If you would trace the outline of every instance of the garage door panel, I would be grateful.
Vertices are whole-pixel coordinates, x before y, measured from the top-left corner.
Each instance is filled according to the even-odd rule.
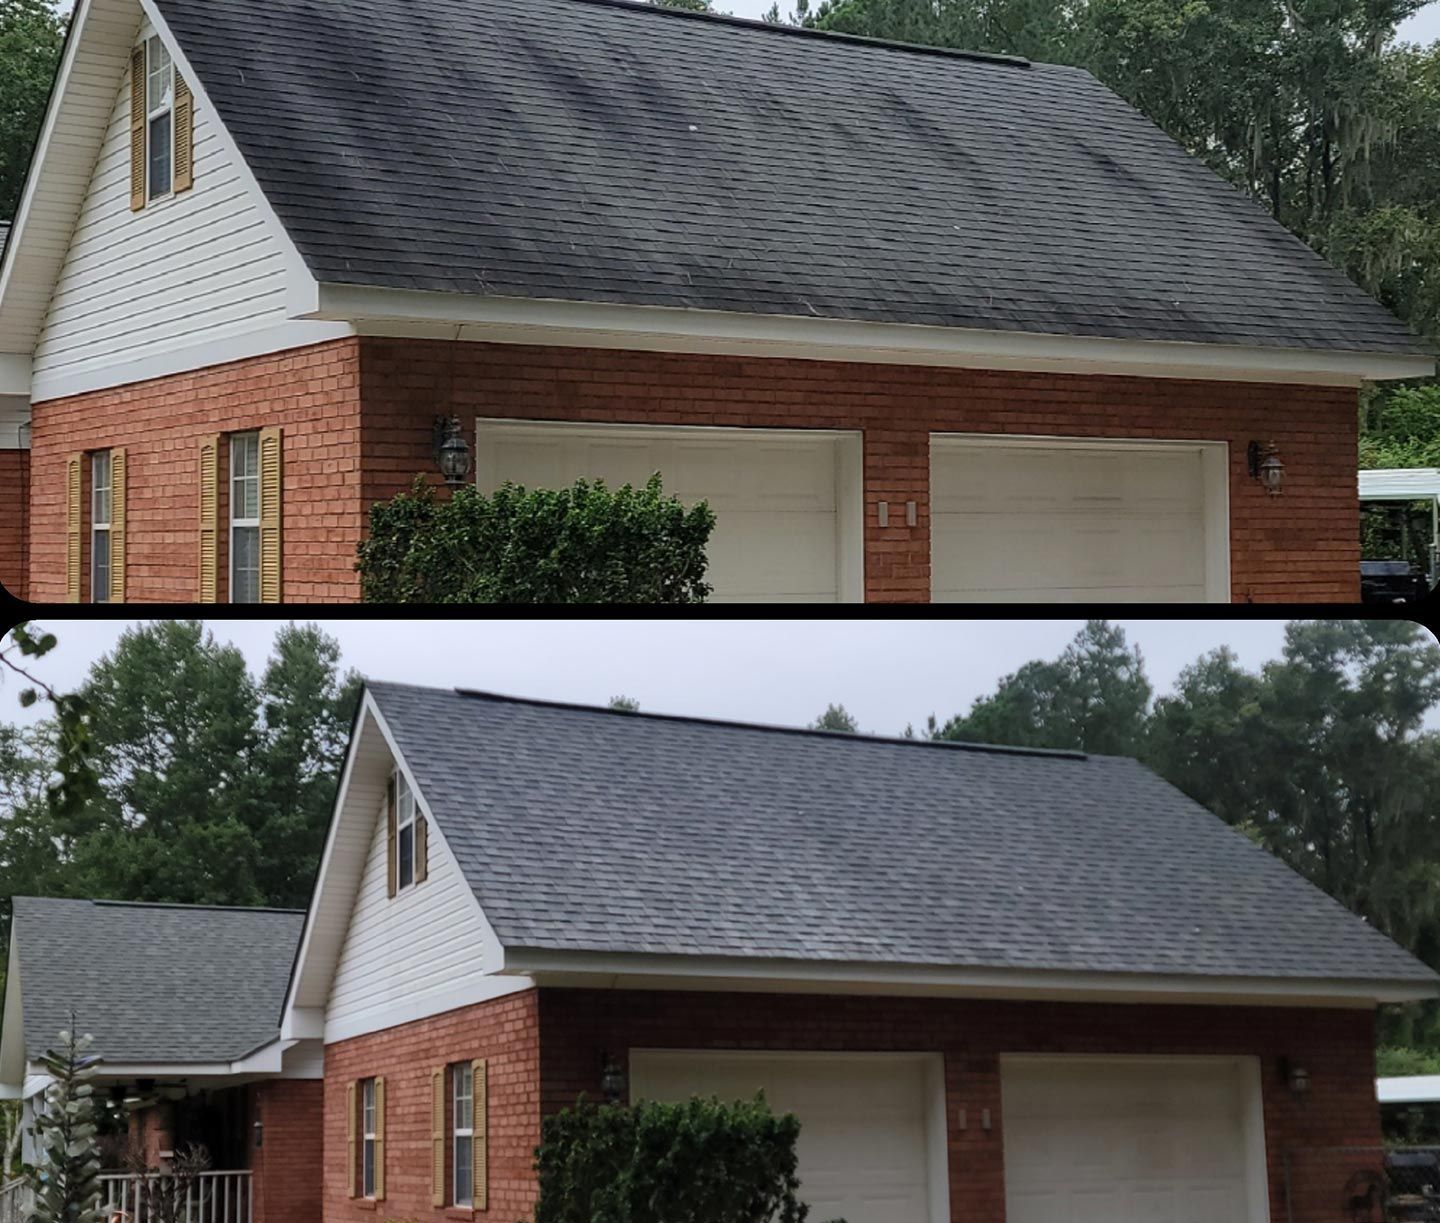
[[[632,1087],[637,1098],[680,1100],[696,1095],[748,1100],[760,1089],[776,1113],[793,1112],[802,1121],[797,1151],[800,1198],[811,1206],[810,1217],[821,1222],[840,1217],[851,1223],[931,1223],[929,1194],[928,1081],[925,1064],[919,1059],[812,1057],[781,1058],[694,1054],[690,1056],[639,1052],[631,1054]]]
[[[1095,1218],[1110,1223],[1244,1223],[1250,1219],[1246,1111],[1249,1106],[1248,1081],[1239,1063],[1217,1060],[1215,1065],[1139,1059],[1120,1063],[1045,1061],[1008,1063],[1002,1070],[1004,1156],[1008,1214],[1014,1218],[1054,1223]]]
[[[506,480],[529,487],[564,488],[579,478],[604,479],[609,486],[642,485],[659,470],[666,491],[690,506],[704,499],[716,514],[716,526],[709,541],[707,577],[719,601],[832,602],[839,598],[841,550],[849,546],[849,521],[842,521],[841,457],[845,439],[835,435],[800,436],[752,430],[635,429],[627,426],[580,426],[565,424],[501,423],[481,420],[478,431],[478,479],[486,492]]]
[[[936,601],[1204,601],[1208,594],[1210,507],[1207,497],[1205,453],[1200,445],[1137,448],[1123,444],[1009,445],[935,435],[931,448],[932,596]]]

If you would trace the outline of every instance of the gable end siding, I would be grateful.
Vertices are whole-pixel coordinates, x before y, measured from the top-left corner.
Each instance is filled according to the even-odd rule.
[[[470,891],[437,838],[431,837],[429,874],[426,882],[402,889],[392,900],[387,894],[387,822],[385,804],[376,806],[370,846],[357,897],[334,977],[326,1015],[327,1033],[339,1027],[386,1026],[445,1008],[445,999],[493,966],[488,948],[492,946]]]
[[[178,351],[284,325],[292,332],[276,348],[325,338],[314,323],[288,322],[286,256],[228,151],[215,116],[195,98],[193,120],[194,187],[175,196],[152,201],[139,211],[130,210],[130,71],[127,67],[35,350],[32,364],[36,399],[47,397],[58,379],[93,375],[146,358],[171,358]]]

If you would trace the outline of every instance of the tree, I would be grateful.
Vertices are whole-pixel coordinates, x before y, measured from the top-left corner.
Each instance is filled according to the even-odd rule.
[[[1440,384],[1430,383],[1422,385],[1408,385],[1382,391],[1372,388],[1362,392],[1360,460],[1361,469],[1440,467]],[[1402,559],[1416,565],[1423,573],[1428,571],[1432,526],[1430,504],[1420,503],[1362,503],[1362,555],[1368,559]]]
[[[39,133],[59,59],[66,23],[57,8],[47,0],[0,0],[0,221],[12,219],[16,214],[35,139]]]
[[[628,712],[638,712],[641,708],[638,700],[629,696],[619,695],[611,697],[608,707],[613,710]]]
[[[34,1202],[29,1223],[100,1223],[103,1214],[100,1203],[98,1121],[93,1081],[100,1058],[88,1052],[93,1038],[76,1034],[72,1015],[70,1030],[60,1032],[60,1048],[50,1051],[40,1060],[52,1079],[44,1094],[44,1110],[33,1123],[43,1155],[31,1179]]]
[[[858,733],[859,729],[858,723],[842,704],[830,704],[815,722],[810,725],[808,729],[853,733]]]
[[[1104,621],[1091,620],[1055,661],[1031,661],[1000,681],[995,694],[976,700],[967,715],[954,717],[932,733],[933,738],[1023,746],[1076,749],[1090,752],[1135,755],[1144,739],[1151,689],[1139,650],[1128,648],[1123,630]]]

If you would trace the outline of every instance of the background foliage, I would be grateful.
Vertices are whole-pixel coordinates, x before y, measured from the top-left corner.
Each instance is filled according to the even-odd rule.
[[[696,1098],[675,1105],[640,1101],[632,1108],[583,1102],[545,1119],[535,1160],[540,1184],[534,1223],[675,1223],[678,1219],[713,1223],[804,1223],[808,1209],[798,1201],[795,1145],[801,1125],[793,1115],[775,1116],[761,1095],[751,1101],[730,1103]]]
[[[603,481],[579,481],[564,490],[528,490],[508,483],[489,495],[465,485],[441,501],[420,477],[411,491],[372,506],[369,537],[359,547],[362,598],[368,602],[391,603],[686,604],[702,602],[712,589],[704,580],[707,564],[705,549],[715,518],[704,501],[687,510],[676,496],[665,497],[658,473],[643,488],[608,489]]]

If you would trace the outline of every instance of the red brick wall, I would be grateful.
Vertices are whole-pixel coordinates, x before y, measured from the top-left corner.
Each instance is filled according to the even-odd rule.
[[[40,601],[64,599],[65,461],[71,453],[122,446],[127,450],[127,598],[137,601],[195,601],[198,597],[199,446],[204,436],[280,425],[284,431],[283,585],[287,601],[328,601],[359,597],[353,565],[360,532],[359,385],[357,340],[340,340],[103,391],[32,405],[30,581],[32,596]]]
[[[476,416],[611,422],[770,427],[810,427],[864,431],[866,593],[870,600],[925,600],[929,592],[928,433],[943,431],[1226,441],[1230,447],[1232,594],[1236,601],[1354,601],[1358,599],[1357,393],[1336,388],[934,369],[903,366],[366,338],[362,343],[365,503],[398,492],[419,470],[432,471],[431,430],[436,413],[459,415],[469,435]],[[1287,467],[1285,493],[1271,499],[1246,472],[1246,446],[1251,439],[1277,442]],[[896,513],[887,529],[878,526],[878,502],[918,501],[918,526],[908,529]]]
[[[13,595],[22,599],[28,597],[28,514],[30,451],[21,449],[0,449],[0,584]]]
[[[125,445],[129,461],[127,592],[132,601],[193,600],[198,592],[198,446],[202,436],[278,424],[285,428],[284,593],[288,601],[357,598],[354,558],[371,502],[400,492],[421,471],[435,480],[431,433],[436,414],[458,414],[469,433],[476,415],[614,422],[825,428],[864,431],[866,592],[871,600],[925,600],[929,590],[928,433],[935,431],[1212,440],[1230,443],[1232,590],[1236,601],[1352,601],[1358,598],[1358,520],[1355,392],[1331,388],[930,369],[917,367],[482,344],[363,339],[338,341],[33,406],[30,589],[36,599],[60,599],[64,592],[64,459],[73,452]],[[1270,499],[1246,473],[1246,444],[1275,440],[1288,467],[1284,496]],[[897,512],[886,529],[878,526],[878,502],[918,502],[918,524],[911,529]]]
[[[250,1161],[254,1206],[253,1223],[316,1223],[322,1212],[324,1085],[320,1080],[276,1080],[254,1083],[250,1089],[250,1119],[261,1126],[262,1143],[257,1149],[250,1138]]]
[[[533,1151],[539,1140],[539,1064],[537,994],[531,990],[333,1044],[325,1047],[324,1210],[325,1223],[375,1223],[379,1220],[438,1220],[461,1212],[431,1206],[431,1072],[435,1067],[482,1057],[487,1059],[489,1122],[489,1208],[475,1214],[512,1223],[527,1216],[534,1202]],[[356,1079],[384,1075],[386,1100],[386,1199],[377,1205],[349,1198],[346,1182],[346,1087]]]
[[[598,1098],[603,1054],[622,1057],[629,1048],[868,1050],[943,1052],[949,1122],[963,1106],[972,1118],[990,1108],[994,1127],[988,1134],[977,1123],[949,1134],[951,1215],[955,1223],[1004,1223],[1004,1182],[999,1055],[1003,1053],[1239,1055],[1260,1056],[1273,1220],[1285,1220],[1285,1151],[1380,1143],[1380,1126],[1374,1086],[1373,1016],[1369,1011],[995,1002],[932,999],[568,990],[545,989],[540,993],[541,1101],[547,1112],[567,1106],[581,1091]],[[1293,1223],[1319,1223],[1343,1216],[1336,1211],[1348,1166],[1311,1154]],[[1287,1057],[1311,1071],[1312,1089],[1303,1100],[1293,1096],[1283,1082],[1279,1065]]]

